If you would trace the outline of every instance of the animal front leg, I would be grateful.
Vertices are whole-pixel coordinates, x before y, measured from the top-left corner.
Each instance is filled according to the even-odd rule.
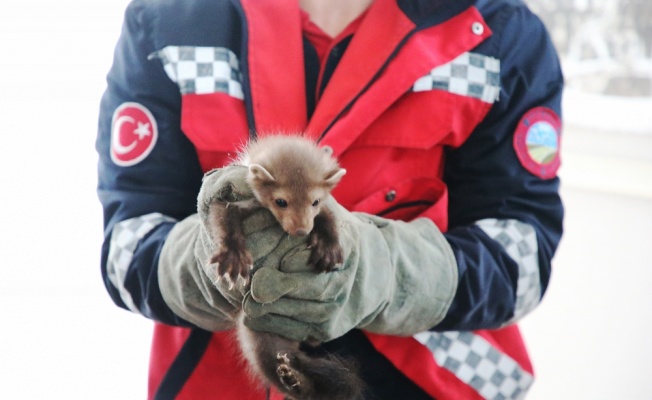
[[[337,269],[337,265],[343,263],[343,251],[340,245],[334,217],[331,211],[324,206],[316,217],[314,223],[314,227],[310,234],[309,241],[309,245],[312,249],[309,262],[318,272],[329,272]]]
[[[242,222],[243,214],[242,210],[237,207],[232,207],[221,205],[212,205],[210,210],[213,223],[217,228],[214,237],[217,237],[217,250],[208,262],[217,264],[217,279],[225,279],[229,284],[229,289],[232,289],[237,283],[241,282],[243,286],[247,284],[253,262],[252,258],[246,248],[246,238]]]

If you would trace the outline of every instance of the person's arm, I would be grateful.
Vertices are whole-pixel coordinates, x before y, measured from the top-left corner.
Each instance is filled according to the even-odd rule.
[[[114,302],[119,306],[163,323],[186,326],[191,324],[174,314],[162,299],[157,273],[159,258],[163,244],[175,223],[196,212],[197,197],[202,175],[194,148],[180,130],[180,95],[178,87],[168,78],[159,60],[148,60],[148,55],[156,51],[149,37],[147,10],[142,2],[131,2],[126,12],[122,33],[115,50],[113,65],[107,77],[107,88],[101,102],[96,148],[99,156],[98,169],[98,195],[104,210],[104,242],[102,247],[101,268],[106,288]],[[152,139],[156,142],[149,146],[147,141]]]
[[[455,297],[444,320],[436,326],[436,330],[466,330],[499,327],[522,317],[538,304],[547,287],[551,271],[551,260],[562,235],[563,207],[558,193],[559,181],[555,173],[558,161],[553,146],[554,139],[559,150],[558,134],[563,80],[555,50],[540,20],[524,7],[516,8],[500,34],[501,89],[500,97],[484,120],[461,147],[448,152],[445,167],[445,179],[449,189],[449,230],[445,236],[453,249],[459,269],[459,283]]]

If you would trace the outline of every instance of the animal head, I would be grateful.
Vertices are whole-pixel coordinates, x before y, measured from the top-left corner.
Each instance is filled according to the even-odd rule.
[[[299,169],[278,168],[273,172],[259,164],[249,164],[249,182],[257,198],[263,206],[269,209],[280,224],[284,231],[293,236],[305,236],[312,231],[315,218],[321,209],[322,203],[347,171],[334,164],[336,167],[321,174],[317,171],[309,169],[313,167],[309,165],[298,166]]]

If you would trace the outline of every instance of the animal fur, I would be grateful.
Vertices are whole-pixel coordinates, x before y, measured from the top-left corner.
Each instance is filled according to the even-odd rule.
[[[294,236],[308,236],[308,244],[311,249],[309,263],[317,273],[333,271],[344,260],[333,215],[327,207],[322,207],[322,202],[346,172],[330,154],[310,140],[297,135],[270,135],[249,143],[236,163],[249,167],[247,181],[258,203],[270,210],[285,232]],[[321,350],[318,343],[297,342],[273,334],[249,330],[243,323],[244,314],[240,312],[236,329],[241,350],[253,373],[269,385],[273,385],[290,398],[296,400],[352,400],[361,397],[362,385],[352,363]],[[221,241],[218,245],[218,250],[208,262],[217,264],[218,279],[224,279],[229,282],[231,290],[235,285],[248,285],[252,259],[245,246],[245,236],[242,221],[255,207],[222,207],[211,207],[213,220],[219,228]]]

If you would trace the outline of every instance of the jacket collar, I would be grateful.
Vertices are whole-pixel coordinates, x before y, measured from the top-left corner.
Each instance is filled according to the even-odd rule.
[[[475,4],[477,0],[395,0],[399,9],[418,27],[424,29],[441,23],[451,18],[467,9]]]
[[[300,13],[297,0],[241,0],[247,20],[248,32],[248,50],[248,66],[254,117],[257,132],[305,130],[308,135],[332,147],[337,155],[342,153],[364,130],[402,95],[410,90],[415,81],[436,67],[446,63],[476,46],[492,34],[476,8],[461,0],[465,8],[461,10],[455,1],[429,1],[429,10],[417,9],[417,3],[393,0],[375,0],[348,47],[320,100],[310,121],[306,117],[305,85]],[[473,33],[473,23],[481,23],[484,29],[482,34]]]
[[[356,33],[353,37],[320,99],[306,130],[308,134],[316,139],[321,139],[333,123],[341,114],[346,112],[355,99],[359,96],[374,79],[402,42],[416,26],[397,8],[395,0],[376,0],[371,6]]]

